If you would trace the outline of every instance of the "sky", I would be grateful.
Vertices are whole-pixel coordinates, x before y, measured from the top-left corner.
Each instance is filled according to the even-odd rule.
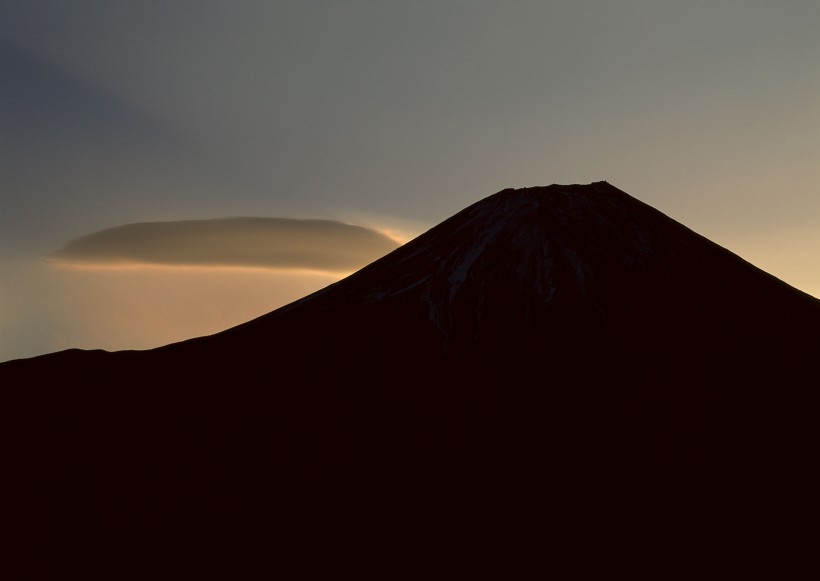
[[[561,1],[345,0],[0,0],[0,361],[70,348],[141,349],[218,331],[274,309],[334,281],[476,201],[505,188],[606,180],[804,291],[820,297],[820,4],[815,0],[572,0]],[[172,256],[145,255],[145,243],[158,228],[168,236],[167,248],[184,248]],[[187,251],[201,234],[225,252],[193,258]],[[248,259],[250,239],[276,249],[277,258]],[[79,256],[75,249],[97,239],[96,251]],[[265,232],[254,238],[247,229],[264,218]],[[123,251],[123,227],[138,240]],[[340,262],[339,249],[356,249]]]

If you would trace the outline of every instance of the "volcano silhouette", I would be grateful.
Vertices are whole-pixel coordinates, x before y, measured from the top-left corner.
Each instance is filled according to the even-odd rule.
[[[250,322],[217,334],[142,352],[68,351],[0,365],[7,423],[17,435],[20,480],[49,498],[49,565],[77,571],[101,554],[112,568],[131,561],[137,546],[143,563],[172,562],[185,569],[234,568],[269,554],[339,546],[349,556],[361,542],[372,552],[391,546],[454,546],[519,536],[535,522],[567,532],[627,518],[669,523],[747,523],[754,531],[797,520],[816,482],[810,460],[817,453],[817,359],[820,354],[820,303],[607,183],[504,190],[478,202],[344,280]]]

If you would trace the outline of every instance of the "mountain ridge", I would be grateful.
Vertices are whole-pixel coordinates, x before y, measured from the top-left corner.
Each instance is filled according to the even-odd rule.
[[[488,243],[485,234],[471,238],[469,229],[488,220],[486,214],[497,214],[498,209],[524,215],[510,221],[515,232],[504,232],[505,221],[495,215],[489,238],[504,231],[501,243],[515,257],[516,273],[506,272],[507,278],[522,281],[518,288],[505,287],[506,297],[519,296],[528,284],[542,296],[528,297],[532,302],[550,304],[558,290],[555,280],[560,280],[561,292],[570,286],[569,293],[578,292],[593,303],[600,298],[594,287],[616,286],[608,281],[595,280],[611,276],[611,261],[625,255],[627,263],[618,266],[645,276],[638,260],[650,261],[655,269],[663,261],[680,261],[676,254],[687,256],[694,244],[697,253],[710,252],[715,260],[732,263],[743,272],[746,279],[759,275],[766,279],[770,291],[797,302],[802,298],[820,305],[816,299],[791,287],[732,253],[605,182],[598,182],[589,186],[550,186],[545,188],[507,189],[473,204],[423,235],[341,281],[260,318],[265,321],[305,307],[322,308],[321,303],[331,300],[347,300],[364,304],[397,297],[402,293],[423,288],[424,292],[414,299],[427,304],[429,315],[446,334],[452,304],[469,277],[484,282],[499,278],[498,271],[506,268],[504,256],[498,257],[485,270],[493,271],[486,276],[471,274],[471,268]],[[619,211],[626,204],[631,212],[650,216],[643,223],[663,221],[663,228],[672,228],[672,235],[664,233],[664,244],[647,242],[647,237],[659,236],[659,228],[646,232],[632,231],[610,218],[608,225],[611,232],[624,231],[629,248],[608,249],[606,243],[620,241],[611,236],[590,250],[582,232],[575,232],[566,224],[558,224],[560,235],[546,236],[542,216],[537,211],[539,195],[568,202],[567,194],[576,198],[576,207],[569,207],[560,218],[576,227],[590,211],[597,212],[600,206],[589,207],[590,191]],[[430,247],[432,241],[439,242],[439,233],[448,229],[449,255]],[[591,257],[597,264],[589,264],[591,256],[579,257],[576,248],[604,255]],[[662,275],[671,280],[679,274],[666,267]],[[474,297],[472,307],[480,317],[479,297]],[[622,286],[638,286],[631,281],[615,280]],[[545,203],[551,213],[555,211],[554,203]],[[239,328],[258,324],[250,321]],[[576,240],[567,246],[568,236]]]

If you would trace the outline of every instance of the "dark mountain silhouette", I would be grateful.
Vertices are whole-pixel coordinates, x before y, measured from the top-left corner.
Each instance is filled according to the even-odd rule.
[[[817,485],[812,462],[817,452],[817,358],[820,353],[820,301],[794,289],[605,182],[592,184],[505,190],[480,201],[346,279],[241,326],[213,335],[142,352],[68,351],[0,365],[0,377],[17,481],[49,507],[35,502],[26,522],[49,543],[39,549],[51,566],[77,573],[93,563],[116,578],[147,571],[235,571],[301,557],[305,566],[391,558],[395,572],[406,559],[434,553],[466,555],[464,563],[481,566],[504,546],[533,558],[550,549],[634,545],[629,551],[652,552],[675,535],[700,548],[776,537],[800,548],[790,533],[800,528]]]

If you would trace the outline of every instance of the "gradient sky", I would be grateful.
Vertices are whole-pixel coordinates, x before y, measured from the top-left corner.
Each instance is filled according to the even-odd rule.
[[[73,240],[130,223],[242,217],[321,219],[360,225],[403,239],[421,232],[473,202],[504,188],[607,180],[799,288],[820,297],[820,3],[815,0],[365,1],[0,0],[0,360],[72,347],[143,348],[218,330],[268,311],[339,278],[341,273],[305,268],[249,269],[223,265],[87,268],[58,266],[44,259]]]

